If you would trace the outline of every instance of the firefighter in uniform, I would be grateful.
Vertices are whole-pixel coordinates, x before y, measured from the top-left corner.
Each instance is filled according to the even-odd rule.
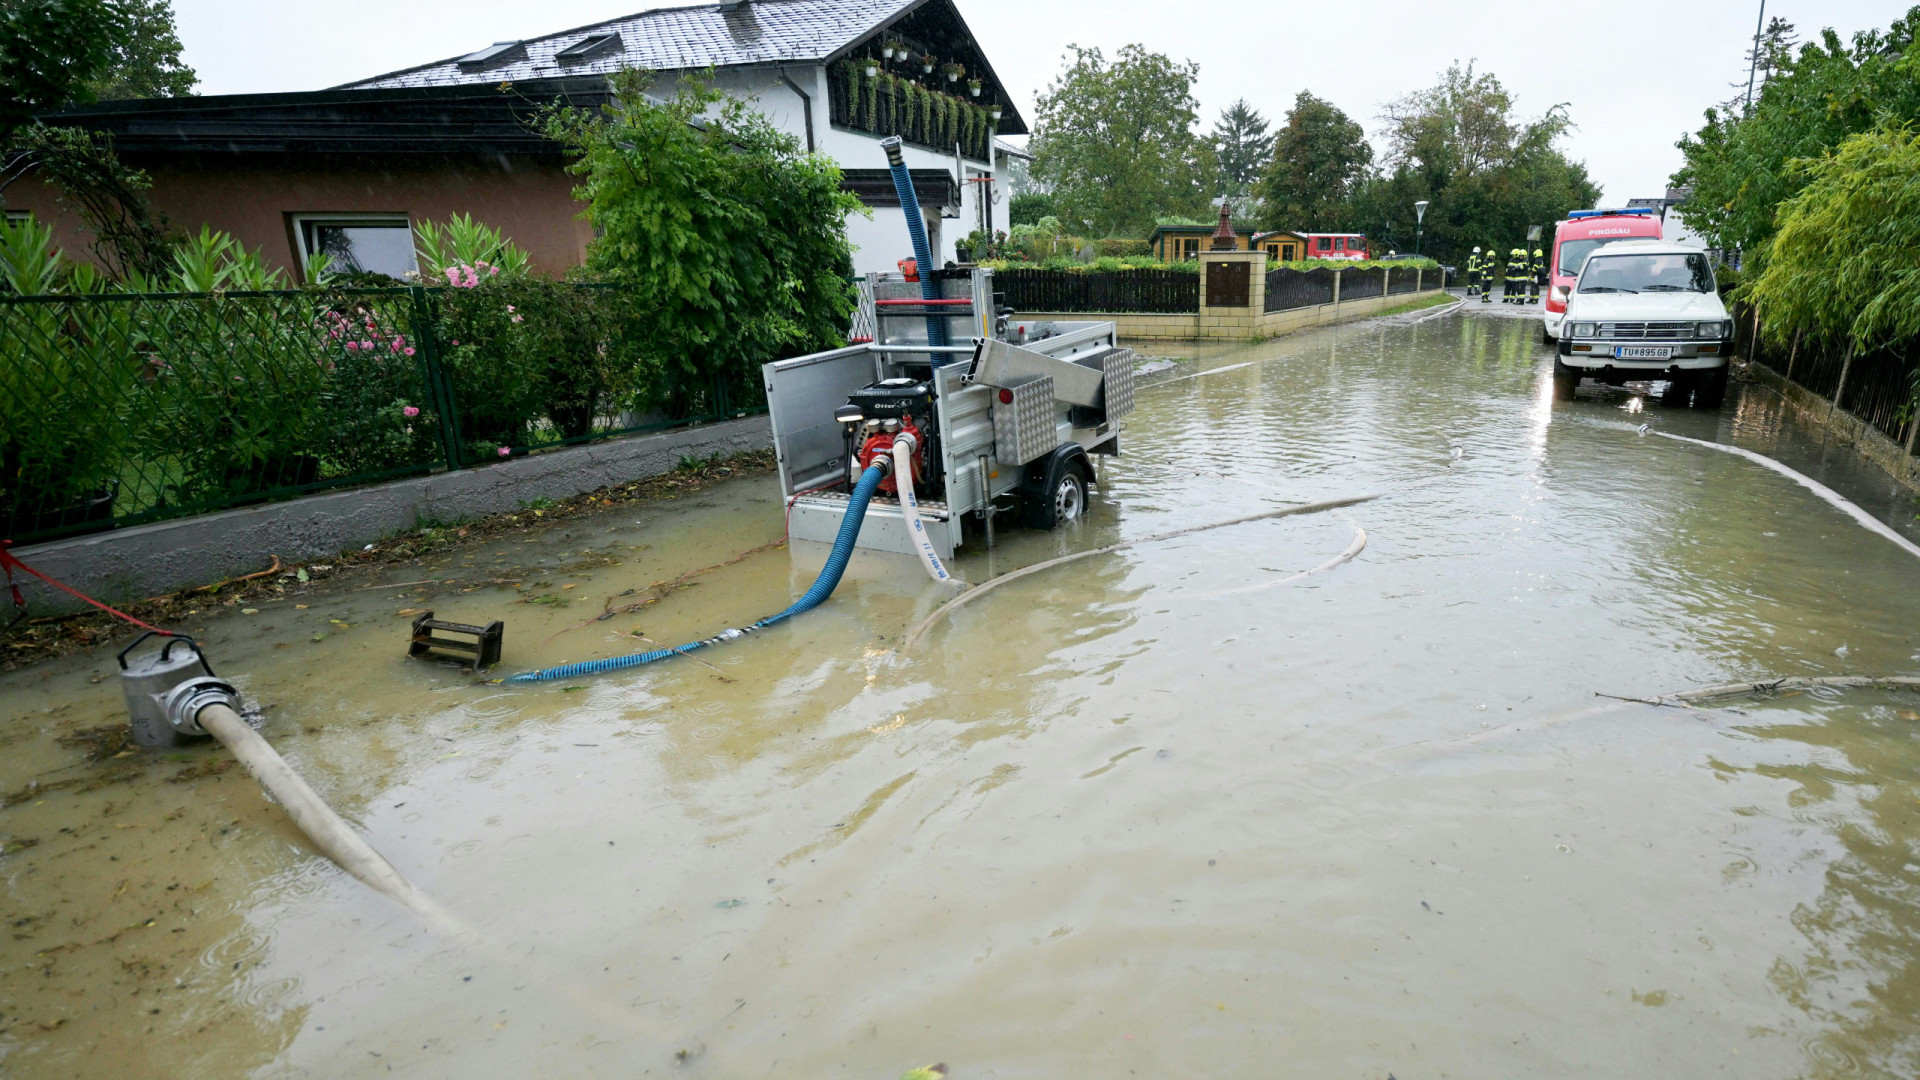
[[[1482,282],[1481,299],[1483,303],[1492,303],[1497,266],[1497,248],[1491,243],[1485,247],[1482,259]]]
[[[1530,284],[1528,298],[1529,304],[1537,304],[1540,300],[1541,289],[1544,283],[1547,268],[1543,251],[1537,248],[1532,251],[1530,270]]]
[[[1479,293],[1482,270],[1481,247],[1475,246],[1467,262],[1467,271],[1468,283],[1466,295],[1471,298]]]
[[[1504,281],[1503,303],[1524,304],[1527,274],[1527,257],[1524,248],[1516,247],[1510,250]]]

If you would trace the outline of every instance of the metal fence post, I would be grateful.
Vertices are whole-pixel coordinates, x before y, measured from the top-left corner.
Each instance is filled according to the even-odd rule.
[[[407,287],[411,302],[413,325],[412,339],[417,342],[425,383],[439,419],[446,469],[455,470],[463,467],[459,447],[458,420],[451,382],[439,360],[437,335],[427,289],[417,285]]]

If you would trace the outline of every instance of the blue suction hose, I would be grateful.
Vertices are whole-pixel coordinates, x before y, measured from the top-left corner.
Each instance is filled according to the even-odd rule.
[[[893,136],[882,140],[881,145],[887,156],[892,177],[905,217],[919,270],[922,299],[933,300],[942,299],[939,286],[933,275],[936,267],[925,228],[925,222],[909,172],[904,161],[901,137]],[[945,318],[929,315],[926,320],[929,345],[948,345]],[[941,360],[936,357],[935,365],[939,366]]]
[[[811,588],[787,609],[742,629],[728,629],[710,638],[690,643],[677,648],[572,664],[510,676],[505,682],[512,684],[546,682],[607,673],[653,663],[737,638],[772,626],[817,607],[828,599],[837,587],[848,565],[872,497],[889,470],[888,463],[877,462],[863,473],[851,496],[846,515],[825,566]]]

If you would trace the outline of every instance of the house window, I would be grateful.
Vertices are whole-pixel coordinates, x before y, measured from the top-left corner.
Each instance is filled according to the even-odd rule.
[[[294,216],[294,224],[303,263],[320,253],[329,255],[333,271],[377,273],[398,279],[419,271],[410,224],[406,215],[370,215],[319,214]]]
[[[1198,258],[1199,248],[1199,240],[1196,238],[1187,238],[1182,241],[1183,253],[1183,259],[1188,260],[1193,260]]]
[[[26,211],[18,211],[10,210],[5,212],[4,221],[8,226],[24,223],[30,220],[31,214]]]
[[[556,61],[563,65],[585,62],[602,56],[615,54],[623,51],[623,40],[617,32],[592,34],[555,54]]]

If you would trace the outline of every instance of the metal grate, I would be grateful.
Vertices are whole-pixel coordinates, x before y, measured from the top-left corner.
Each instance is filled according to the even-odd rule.
[[[1615,322],[1599,324],[1597,337],[1604,339],[1634,340],[1655,339],[1669,339],[1677,337],[1692,338],[1695,324],[1691,322]]]
[[[1003,466],[1023,466],[1051,451],[1060,444],[1055,417],[1054,379],[1050,376],[1042,376],[1012,388],[998,391],[992,413],[995,442],[995,457]],[[1011,394],[1012,402],[1001,401],[999,395]]]
[[[1111,425],[1128,414],[1134,409],[1134,352],[1130,349],[1117,349],[1104,355],[1101,359],[1104,373],[1103,388],[1103,404],[1107,422]]]

